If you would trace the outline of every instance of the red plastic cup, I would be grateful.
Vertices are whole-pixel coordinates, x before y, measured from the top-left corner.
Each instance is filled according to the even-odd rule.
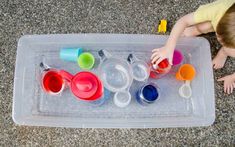
[[[168,67],[169,65],[169,63],[167,59],[165,59],[161,61],[158,65],[158,67],[163,69]]]
[[[71,90],[74,95],[79,99],[90,101],[93,101],[99,99],[103,94],[103,90],[104,92],[103,86],[101,82],[96,75],[90,72],[80,72],[75,75],[74,76],[66,71],[62,70],[59,73],[69,84]]]
[[[45,72],[42,77],[42,84],[43,90],[47,93],[56,95],[61,93],[63,91],[65,84],[62,77],[58,72],[59,71],[53,70],[49,69],[51,70]]]
[[[150,77],[155,79],[159,79],[160,78],[169,72],[171,68],[171,66],[168,60],[166,59],[162,60],[155,68],[154,66],[151,62],[149,65],[151,68],[150,73]]]

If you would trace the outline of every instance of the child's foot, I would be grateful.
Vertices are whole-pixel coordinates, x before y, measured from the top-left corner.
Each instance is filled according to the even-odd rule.
[[[212,62],[214,69],[219,69],[223,67],[227,58],[227,55],[224,50],[224,47],[222,47],[219,51],[216,56],[213,60]]]

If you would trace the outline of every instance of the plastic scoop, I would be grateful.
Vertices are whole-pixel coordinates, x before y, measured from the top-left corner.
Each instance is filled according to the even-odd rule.
[[[179,93],[181,97],[186,98],[190,98],[192,94],[192,90],[190,86],[190,81],[188,80],[186,81],[185,82],[179,89]]]
[[[81,54],[80,55],[77,60],[78,64],[79,65],[81,69],[88,70],[92,68],[95,62],[95,58],[94,57],[91,53],[85,52]]]
[[[116,92],[114,96],[114,100],[113,98],[114,102],[114,104],[117,106],[122,108],[128,106],[131,101],[131,93],[130,95],[129,91],[118,91],[120,92]]]
[[[190,81],[193,80],[196,74],[196,71],[194,67],[190,64],[185,64],[181,66],[176,74],[176,79],[180,80],[184,80],[185,82],[179,89],[179,93],[181,97],[186,98],[190,98],[192,94],[192,90],[190,86]]]

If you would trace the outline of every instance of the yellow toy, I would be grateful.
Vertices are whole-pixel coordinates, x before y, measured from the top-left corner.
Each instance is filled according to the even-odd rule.
[[[161,20],[159,25],[158,26],[158,33],[165,33],[167,30],[167,20],[163,20],[165,19]]]

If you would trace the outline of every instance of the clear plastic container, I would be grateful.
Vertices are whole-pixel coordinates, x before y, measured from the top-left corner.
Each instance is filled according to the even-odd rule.
[[[65,35],[59,34],[57,35],[35,35],[23,36],[18,43],[14,83],[13,109],[12,113],[14,122],[21,125],[48,126],[58,127],[113,128],[151,128],[174,127],[203,126],[207,126],[213,123],[215,118],[215,108],[214,83],[211,60],[210,47],[208,41],[203,38],[182,38],[178,43],[176,48],[182,51],[184,58],[183,63],[190,63],[195,67],[197,74],[191,85],[193,93],[192,97],[188,99],[181,98],[178,93],[178,89],[183,83],[175,79],[175,74],[179,66],[174,66],[169,73],[160,79],[149,79],[148,82],[152,82],[158,85],[161,90],[161,98],[154,103],[145,107],[141,107],[133,97],[142,83],[134,80],[130,89],[133,98],[127,107],[123,108],[116,107],[113,101],[113,94],[108,95],[110,97],[101,107],[94,107],[76,99],[72,94],[69,89],[64,90],[60,95],[50,95],[43,92],[40,82],[40,69],[39,65],[42,61],[55,68],[62,69],[74,74],[80,71],[77,63],[65,62],[60,59],[59,52],[61,48],[71,48],[80,47],[94,55],[97,61],[92,72],[96,73],[100,60],[98,56],[98,50],[103,49],[107,50],[115,57],[122,58],[126,61],[128,55],[131,53],[141,60],[148,62],[151,55],[151,49],[163,46],[168,36],[121,34],[69,34]]]

